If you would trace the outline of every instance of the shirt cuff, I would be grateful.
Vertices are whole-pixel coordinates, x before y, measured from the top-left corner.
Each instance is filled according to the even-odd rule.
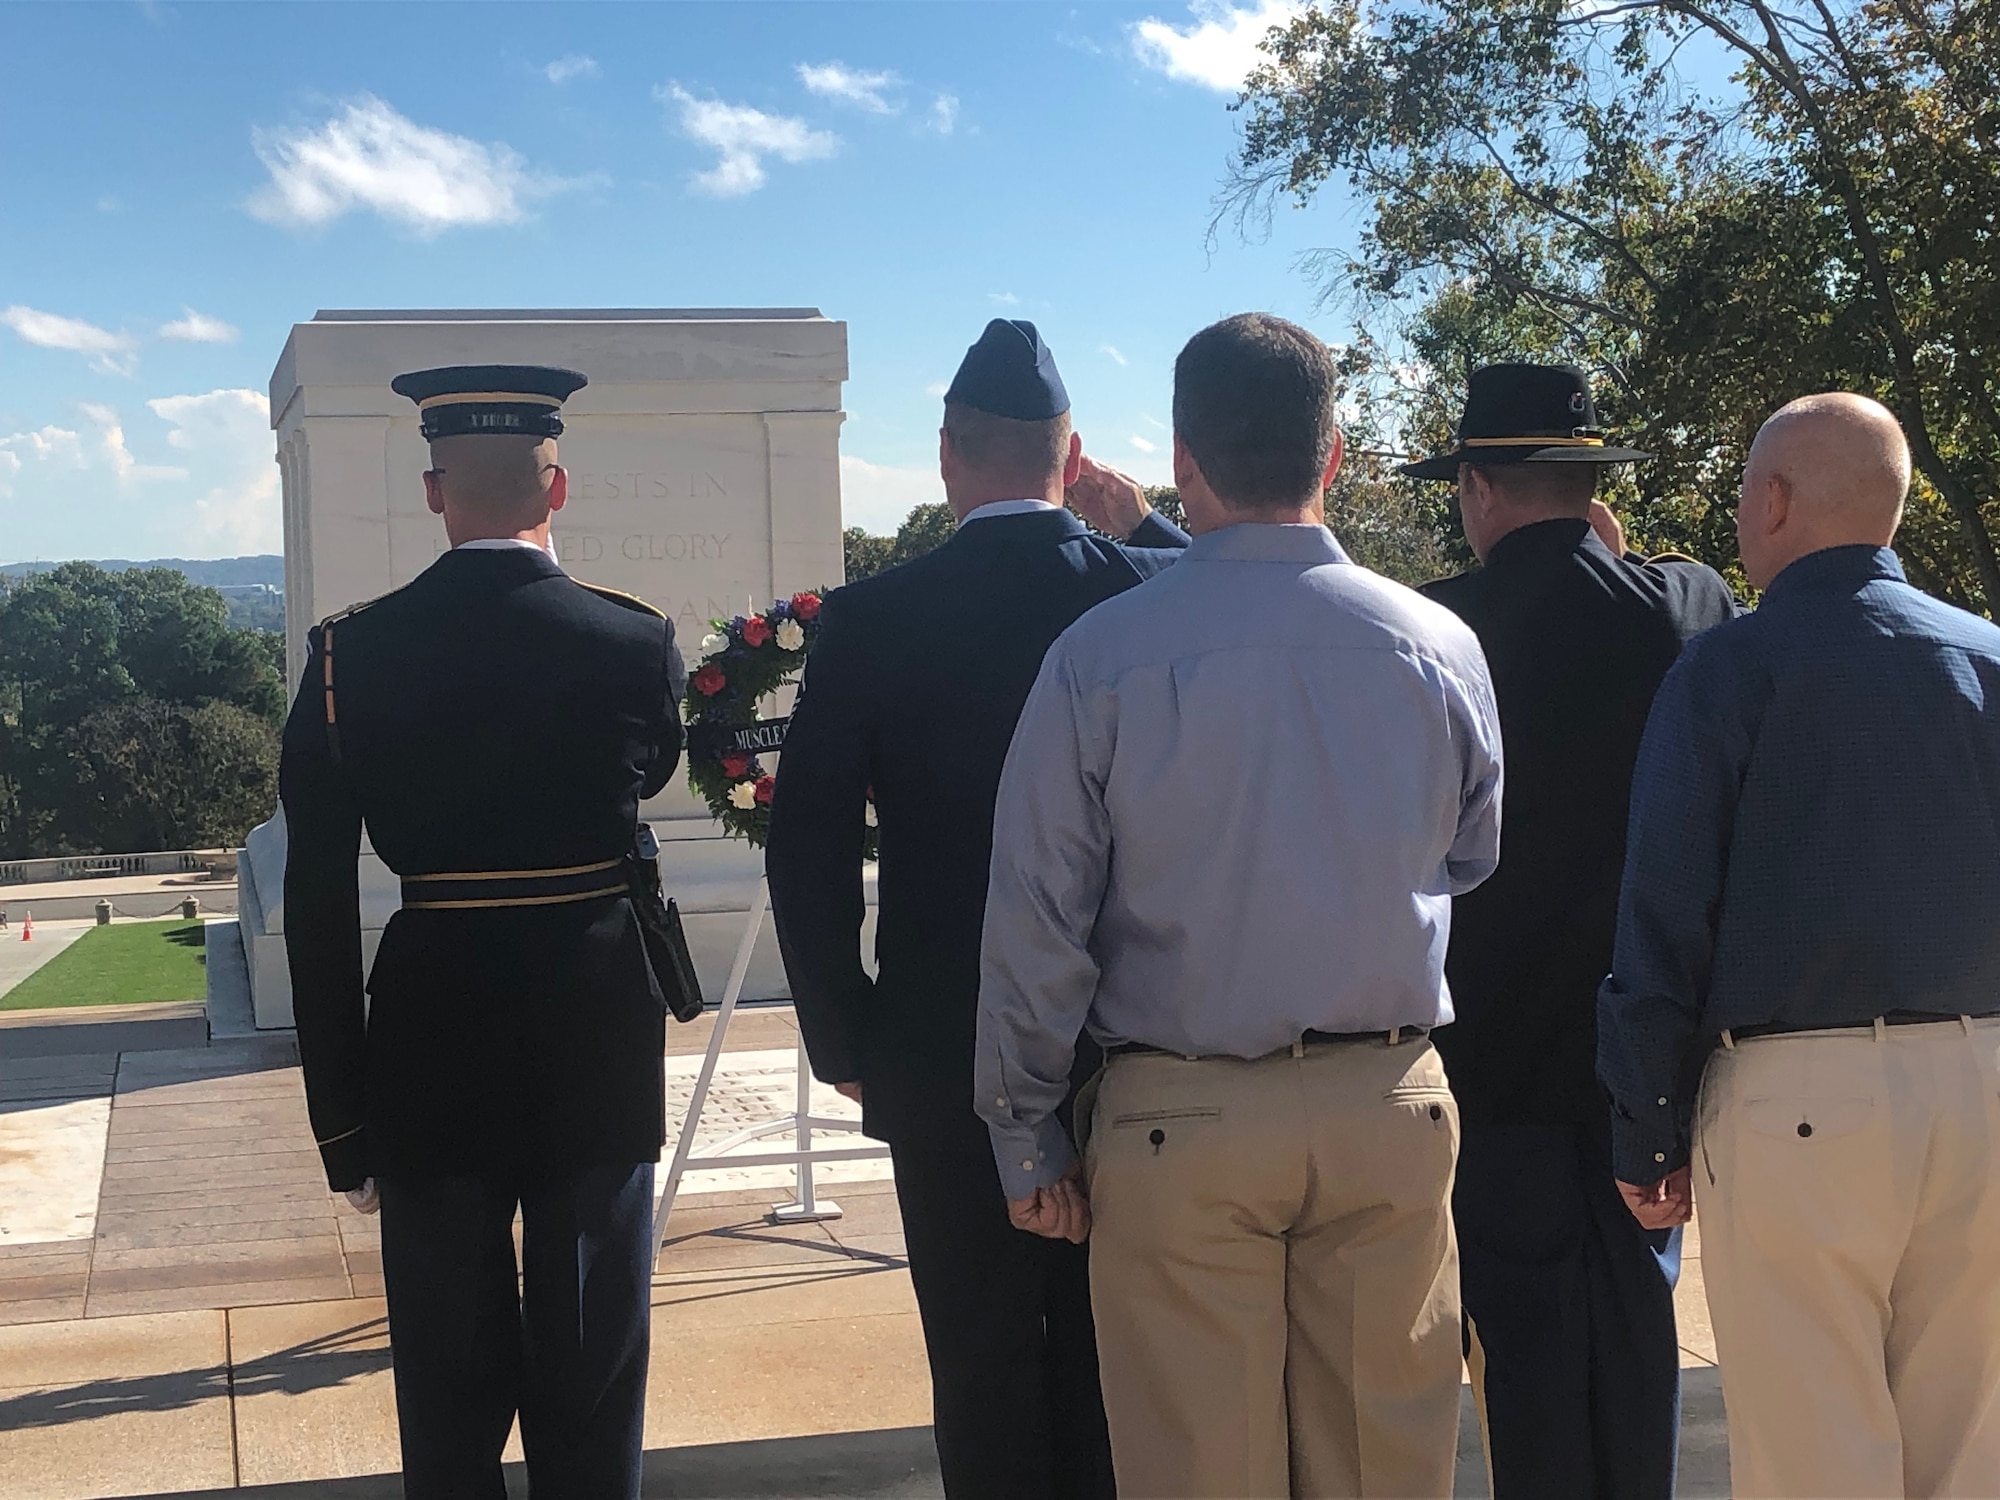
[[[1690,1155],[1678,1129],[1671,1124],[1650,1127],[1621,1119],[1615,1113],[1612,1124],[1612,1155],[1614,1172],[1618,1180],[1636,1186],[1650,1186],[1687,1163]]]
[[[330,1190],[338,1192],[361,1187],[368,1176],[365,1132],[359,1128],[318,1144]]]
[[[1010,1202],[1030,1197],[1037,1188],[1055,1184],[1069,1170],[1075,1159],[1069,1136],[1053,1114],[1032,1127],[1023,1123],[988,1124],[996,1162],[1004,1193]]]

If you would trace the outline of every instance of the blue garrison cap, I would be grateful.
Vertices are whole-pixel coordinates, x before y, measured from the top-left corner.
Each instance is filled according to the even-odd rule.
[[[1052,354],[1031,321],[997,319],[990,322],[977,342],[970,347],[944,399],[947,404],[961,405],[1002,417],[1025,421],[1047,421],[1070,410],[1070,401]]]
[[[391,383],[392,390],[416,403],[422,415],[422,436],[428,441],[451,436],[474,434],[557,437],[564,431],[560,410],[563,402],[589,382],[581,372],[561,368],[523,365],[473,365],[435,368],[398,375]]]

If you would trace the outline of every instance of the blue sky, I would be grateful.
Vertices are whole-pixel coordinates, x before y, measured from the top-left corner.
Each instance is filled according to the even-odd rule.
[[[279,548],[279,512],[263,392],[290,326],[323,307],[812,305],[848,323],[852,366],[842,444],[846,520],[883,531],[935,490],[937,398],[963,350],[991,315],[1034,317],[1057,351],[1089,449],[1149,480],[1165,480],[1171,358],[1187,335],[1215,317],[1254,306],[1293,316],[1337,340],[1344,322],[1317,309],[1296,257],[1356,232],[1337,195],[1280,215],[1266,239],[1208,238],[1213,201],[1237,136],[1229,104],[1253,43],[1285,0],[1225,4],[739,3],[706,5],[0,5],[8,83],[0,93],[0,561],[81,556],[220,556]]]

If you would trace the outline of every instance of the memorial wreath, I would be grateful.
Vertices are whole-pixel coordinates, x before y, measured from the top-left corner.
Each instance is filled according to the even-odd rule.
[[[727,831],[760,848],[766,841],[776,783],[759,754],[781,750],[789,720],[759,718],[759,702],[794,680],[804,667],[820,630],[821,598],[816,592],[804,592],[774,603],[763,613],[711,621],[712,632],[702,641],[700,661],[689,677],[685,703],[689,784]],[[877,839],[872,799],[866,806],[865,858],[875,858]]]

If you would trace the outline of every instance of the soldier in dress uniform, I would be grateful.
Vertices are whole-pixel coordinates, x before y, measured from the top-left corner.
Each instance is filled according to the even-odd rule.
[[[1673,1491],[1678,1431],[1678,1349],[1672,1299],[1680,1231],[1643,1231],[1622,1202],[1611,1171],[1609,1110],[1595,1076],[1597,985],[1610,967],[1634,762],[1654,693],[1689,637],[1734,615],[1735,602],[1718,574],[1694,561],[1626,555],[1616,522],[1593,499],[1603,466],[1647,457],[1606,443],[1585,376],[1574,367],[1500,363],[1473,372],[1456,450],[1403,468],[1409,477],[1456,481],[1465,535],[1484,567],[1424,588],[1477,633],[1491,670],[1503,735],[1506,793],[1498,872],[1454,905],[1446,970],[1457,1020],[1435,1034],[1461,1109],[1462,1139],[1454,1201],[1465,1312],[1497,1500],[1668,1500]]]
[[[653,1170],[662,1143],[663,1002],[627,892],[639,800],[661,788],[679,762],[684,671],[670,621],[643,601],[568,578],[549,549],[550,515],[566,501],[566,476],[555,460],[562,402],[587,381],[577,372],[527,365],[421,370],[392,383],[419,406],[432,461],[423,486],[453,546],[408,586],[320,623],[284,735],[279,787],[290,834],[285,899],[289,959],[310,1116],[331,1186],[382,1217],[382,1248],[407,1495],[504,1497],[500,1456],[517,1413],[536,1495],[637,1496],[647,1358]],[[376,853],[402,878],[403,900],[363,981],[356,864],[364,824]],[[524,1221],[518,1267],[511,1227],[518,1208]]]

